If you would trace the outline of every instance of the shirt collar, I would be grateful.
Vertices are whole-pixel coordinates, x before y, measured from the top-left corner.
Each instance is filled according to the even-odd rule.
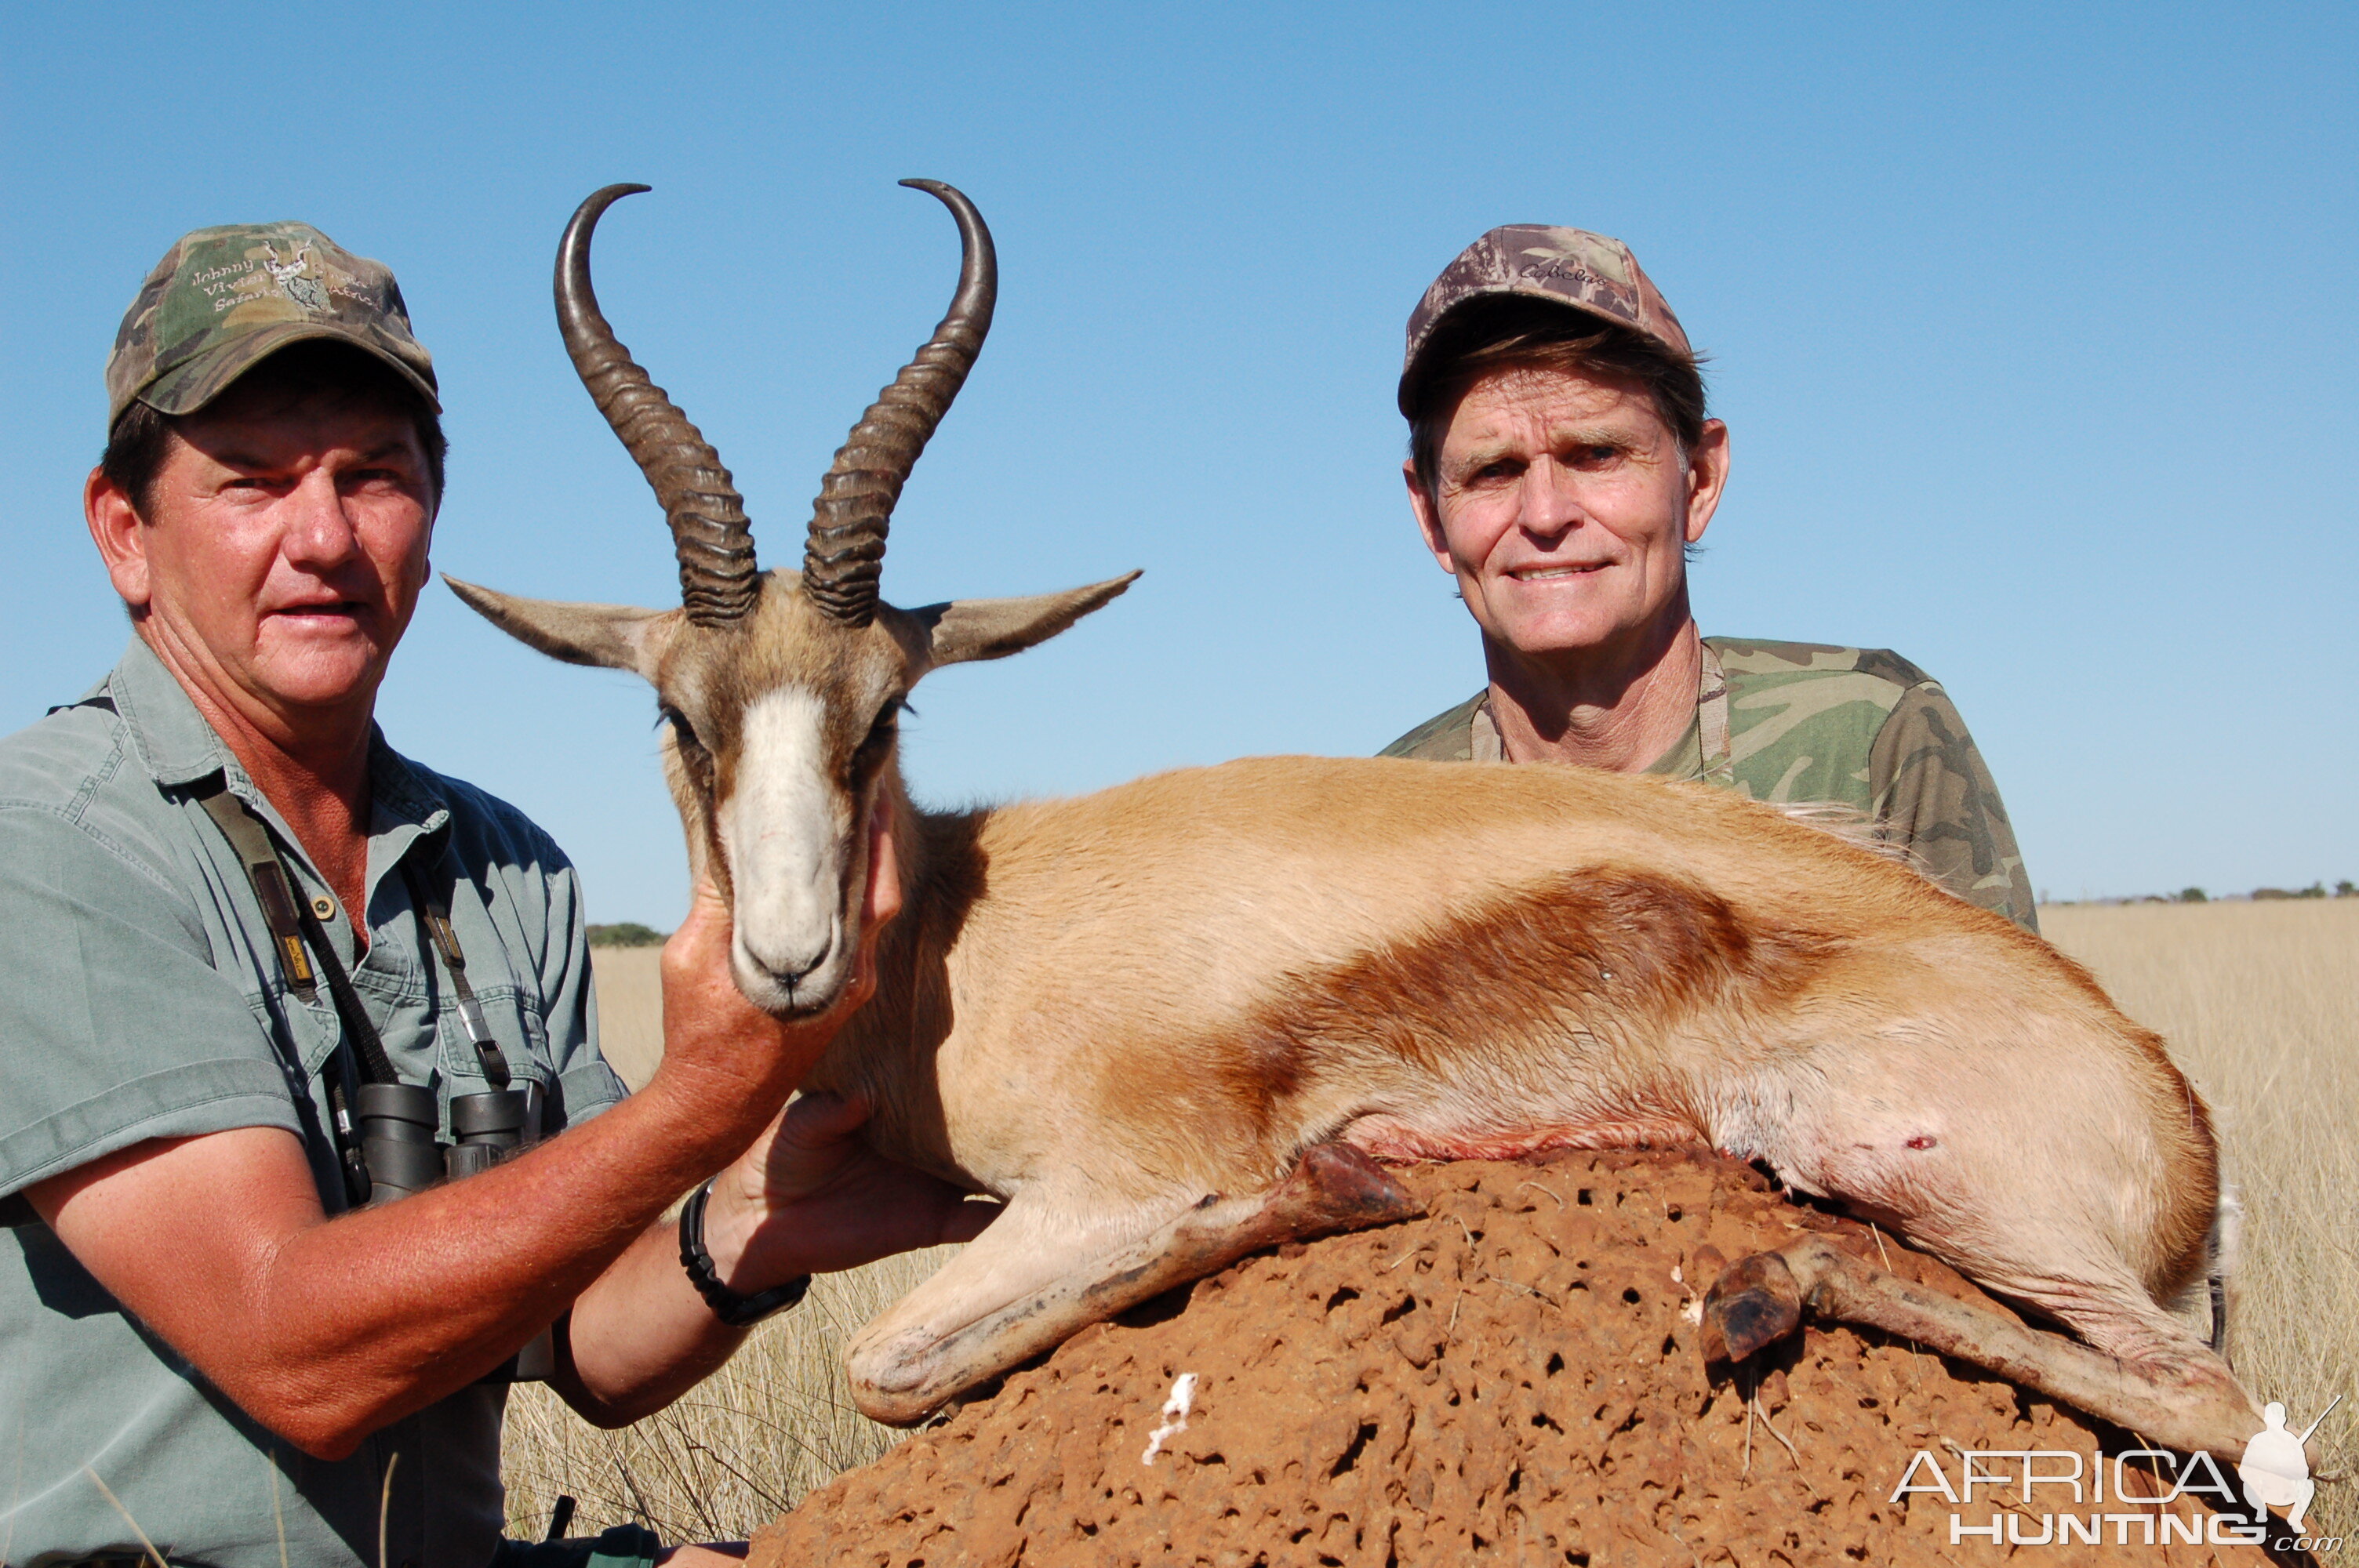
[[[184,786],[223,771],[232,789],[255,805],[267,806],[231,750],[198,709],[181,685],[136,633],[103,688],[123,720],[153,780],[166,787]],[[450,819],[449,802],[437,778],[397,752],[373,725],[369,755],[373,838],[394,835],[401,839],[396,855],[417,838],[440,830]]]
[[[226,766],[242,778],[234,757],[179,683],[136,632],[104,687],[150,774],[159,785],[186,785]]]

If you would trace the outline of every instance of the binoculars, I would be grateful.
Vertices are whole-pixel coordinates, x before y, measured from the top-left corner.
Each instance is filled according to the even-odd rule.
[[[354,1101],[364,1162],[370,1178],[371,1207],[419,1192],[447,1179],[457,1179],[492,1167],[539,1141],[536,1098],[530,1088],[508,1088],[452,1097],[449,1115],[455,1141],[446,1145],[439,1141],[440,1118],[435,1092],[427,1087],[405,1084],[364,1084],[357,1087]]]
[[[378,1206],[449,1180],[454,1180],[489,1169],[538,1141],[540,1118],[537,1085],[453,1097],[449,1105],[453,1143],[440,1142],[437,1097],[431,1088],[417,1085],[372,1083],[358,1086],[353,1098],[363,1159],[370,1179],[368,1206]],[[550,1336],[546,1331],[483,1381],[509,1382],[545,1380],[555,1368]]]

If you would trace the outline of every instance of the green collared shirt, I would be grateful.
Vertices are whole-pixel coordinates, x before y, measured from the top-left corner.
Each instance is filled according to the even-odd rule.
[[[2038,931],[2033,892],[1995,784],[1946,691],[1921,670],[1891,651],[1716,637],[1706,639],[1696,717],[1680,741],[1643,772],[1680,780],[1699,780],[1771,804],[1833,804],[1856,814],[1933,880],[1962,898]],[[1501,761],[1503,755],[1486,690],[1394,741],[1382,755],[1450,761]]]
[[[250,1127],[282,1127],[304,1141],[323,1206],[346,1206],[319,1085],[342,1028],[325,989],[308,1004],[286,987],[251,882],[199,798],[217,776],[266,822],[306,900],[324,901],[325,925],[403,1080],[432,1086],[447,1100],[487,1087],[410,899],[405,861],[447,893],[470,979],[515,1076],[542,1086],[548,1133],[615,1103],[624,1090],[598,1054],[584,917],[574,871],[549,838],[513,807],[402,758],[376,736],[371,752],[365,957],[317,868],[168,671],[136,637],[112,676],[90,695],[0,743],[0,1169],[1,1195],[140,1141]],[[310,1460],[235,1407],[109,1295],[43,1225],[12,1226],[0,1258],[0,1530],[11,1563],[33,1564],[140,1549],[138,1536],[91,1477],[95,1474],[172,1562],[261,1568],[299,1564],[375,1564],[384,1473],[394,1467],[386,1568],[489,1563],[504,1520],[497,1463],[504,1389],[478,1384],[378,1433],[345,1462]]]

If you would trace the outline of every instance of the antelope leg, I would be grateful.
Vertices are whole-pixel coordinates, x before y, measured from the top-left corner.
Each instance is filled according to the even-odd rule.
[[[2188,1453],[2202,1450],[2233,1464],[2262,1424],[2258,1411],[2227,1368],[2199,1342],[2145,1359],[2123,1360],[2055,1334],[2027,1327],[1993,1310],[1916,1285],[1816,1237],[1732,1264],[1707,1293],[1702,1312],[1705,1359],[1737,1361],[1796,1329],[1803,1308],[1821,1317],[1876,1327],[2043,1393],[2169,1448]]]
[[[1210,1275],[1251,1252],[1282,1242],[1396,1222],[1422,1212],[1403,1186],[1358,1150],[1332,1143],[1311,1147],[1286,1180],[1266,1193],[1232,1199],[1212,1194],[1134,1242],[1093,1258],[1088,1263],[941,1334],[885,1333],[886,1319],[871,1325],[856,1340],[849,1361],[854,1402],[870,1419],[894,1425],[915,1424],[962,1391],[1046,1351],[1079,1331],[1173,1287]],[[906,1323],[919,1292],[887,1316]],[[990,1230],[969,1249],[991,1244]]]

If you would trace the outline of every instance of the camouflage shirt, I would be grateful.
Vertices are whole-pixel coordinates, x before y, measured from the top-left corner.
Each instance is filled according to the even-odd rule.
[[[1701,780],[1771,804],[1832,803],[1859,812],[1930,878],[1967,900],[2038,930],[2032,892],[1997,789],[1961,717],[1938,682],[1891,651],[1716,637],[1706,640],[1697,716],[1680,742],[1643,772],[1680,780]],[[1486,690],[1394,741],[1381,755],[1443,761],[1503,760]]]

